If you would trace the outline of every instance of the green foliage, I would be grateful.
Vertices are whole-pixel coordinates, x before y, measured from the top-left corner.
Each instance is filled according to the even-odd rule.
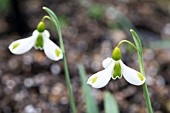
[[[105,10],[104,9],[102,5],[98,4],[95,4],[91,6],[88,11],[88,15],[93,18],[99,20],[97,19],[101,19],[104,15]]]
[[[61,28],[64,28],[68,26],[68,19],[64,16],[59,16],[58,18]]]
[[[161,49],[159,48],[164,49],[169,49],[170,47],[170,37],[166,38],[168,39],[165,39],[157,41],[153,41],[150,43],[150,47],[153,49]]]
[[[142,53],[142,47],[141,42],[138,36],[134,30],[130,29],[131,32],[134,40],[137,48],[140,55],[141,57]]]
[[[146,76],[145,75],[144,71],[145,73],[144,68],[143,55],[142,47],[141,42],[136,32],[132,29],[130,29],[130,31],[133,37],[133,39],[136,45],[136,47],[138,51],[137,50],[139,63],[140,67],[140,70],[142,74],[142,75]]]
[[[105,113],[119,113],[119,109],[117,103],[115,99],[112,95],[113,94],[108,93],[110,92],[105,92],[104,99],[104,103]]]
[[[85,74],[86,76],[86,73],[84,69],[83,65],[78,65],[79,72],[80,78],[81,76],[81,81],[83,89],[83,94],[85,98],[86,109],[86,113],[99,113],[96,103],[95,99],[94,98],[91,94],[90,88],[87,84],[86,82],[87,80]]]
[[[134,27],[131,21],[119,11],[112,6],[113,9],[112,10],[113,15],[116,17],[113,19],[117,21],[109,21],[107,22],[107,26],[112,29],[123,29],[128,35],[129,33],[129,29],[132,28],[134,29]]]
[[[78,65],[79,74],[80,76],[83,90],[83,94],[85,98],[86,109],[86,113],[99,113],[99,110],[98,110],[96,102],[93,96],[92,96],[90,87],[88,86],[86,82],[87,80],[85,74],[86,76],[86,73],[83,65]],[[105,92],[104,99],[104,105],[105,113],[119,113],[119,111],[117,103],[113,96],[108,92]]]
[[[7,10],[10,6],[10,0],[0,0],[0,13]]]

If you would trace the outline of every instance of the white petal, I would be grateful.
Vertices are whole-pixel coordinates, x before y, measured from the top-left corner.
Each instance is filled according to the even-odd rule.
[[[110,65],[113,60],[112,58],[108,57],[104,60],[103,60],[102,64],[104,68],[106,68]]]
[[[44,51],[47,57],[52,60],[57,61],[63,58],[63,54],[60,48],[53,42],[47,37],[46,38],[43,34],[44,46]]]
[[[43,35],[44,37],[49,38],[50,36],[50,34],[48,30],[44,30]]]
[[[36,31],[34,31],[32,36],[27,38],[17,40],[11,43],[9,47],[10,51],[14,54],[19,54],[17,55],[25,53],[31,49],[34,45],[39,33],[37,32],[39,31],[34,30]]]
[[[107,86],[107,84],[110,80],[113,73],[114,62],[112,62],[107,68],[103,70],[98,72],[95,74],[94,74],[88,79],[87,84],[93,85],[92,86],[92,87],[97,88],[101,88],[105,86],[106,84]]]
[[[141,85],[145,82],[146,78],[139,72],[127,66],[120,60],[120,62],[122,69],[122,73],[125,79],[130,83],[134,85]]]

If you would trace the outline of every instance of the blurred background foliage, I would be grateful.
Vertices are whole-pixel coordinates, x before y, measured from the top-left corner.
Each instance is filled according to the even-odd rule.
[[[137,31],[142,41],[146,75],[152,102],[155,113],[170,113],[170,43],[170,1],[168,0],[114,0],[41,0],[0,0],[0,81],[0,113],[69,113],[70,109],[69,105],[66,85],[64,75],[62,60],[57,62],[53,62],[46,58],[43,52],[33,49],[26,54],[17,56],[10,53],[8,49],[9,44],[15,40],[30,36],[40,20],[46,13],[42,10],[42,6],[46,6],[53,10],[58,15],[62,28],[62,32],[66,49],[72,85],[78,113],[85,113],[86,111],[85,103],[86,103],[76,63],[81,63],[84,65],[87,72],[87,77],[96,72],[103,69],[101,64],[104,59],[111,56],[113,48],[117,45],[119,41],[125,39],[133,41],[129,31],[130,27]],[[91,89],[91,93],[96,102],[100,113],[105,113],[104,104],[105,91],[109,91],[115,97],[121,113],[146,113],[146,108],[142,88],[133,86],[127,83],[123,78],[119,80],[111,81],[105,88],[99,89]],[[121,47],[123,60],[127,65],[137,70],[139,70],[136,52],[129,46],[124,43]],[[53,26],[50,22],[46,21],[46,28],[50,31],[51,39],[58,45],[58,35]]]
[[[3,13],[4,11],[8,11],[9,7],[10,9],[11,3],[10,5],[10,0],[1,0],[0,3],[0,13]]]

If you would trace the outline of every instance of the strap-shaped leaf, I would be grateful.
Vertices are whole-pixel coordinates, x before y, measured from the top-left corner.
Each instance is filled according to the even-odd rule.
[[[86,113],[99,113],[96,102],[94,98],[91,93],[90,87],[88,86],[86,82],[87,80],[85,74],[86,76],[86,73],[83,65],[78,65],[79,72],[80,78],[81,76],[81,81],[83,89],[83,95],[85,96],[83,96],[85,99],[86,109]]]
[[[132,29],[130,29],[131,32],[134,40],[139,53],[141,54],[142,53],[142,49],[141,42],[136,32]]]
[[[138,50],[138,57],[140,68],[141,73],[144,75],[145,75],[144,70],[144,64],[143,60],[142,47],[141,42],[138,35],[137,34],[133,29],[130,29],[130,31],[133,37],[135,43]]]
[[[116,101],[114,97],[113,98],[113,94],[112,96],[109,92],[105,92],[104,101],[104,103],[105,113],[119,113],[119,109]]]

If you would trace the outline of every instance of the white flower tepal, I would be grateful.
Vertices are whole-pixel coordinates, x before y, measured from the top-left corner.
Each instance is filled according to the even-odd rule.
[[[11,43],[9,47],[10,51],[14,54],[21,55],[19,54],[23,54],[27,52],[33,47],[35,47],[37,49],[44,50],[45,53],[48,58],[52,60],[57,61],[63,58],[63,54],[60,48],[53,42],[49,39],[50,35],[48,31],[46,30],[44,30],[44,23],[43,25],[41,21],[39,25],[38,24],[37,30],[34,31],[32,35],[33,36],[31,36],[27,38],[17,40]]]
[[[127,66],[122,62],[121,58],[121,54],[119,50],[119,48],[115,48],[115,51],[113,51],[112,58],[109,58],[109,57],[104,60],[103,60],[102,64],[105,69],[94,74],[88,79],[87,84],[90,84],[92,87],[97,88],[101,88],[107,85],[107,84],[110,80],[111,78],[114,79],[119,78],[119,79],[123,76],[126,80],[127,81],[131,84],[136,85],[136,86],[141,85],[145,82],[146,78],[139,72]],[[115,55],[116,54],[118,55]]]

